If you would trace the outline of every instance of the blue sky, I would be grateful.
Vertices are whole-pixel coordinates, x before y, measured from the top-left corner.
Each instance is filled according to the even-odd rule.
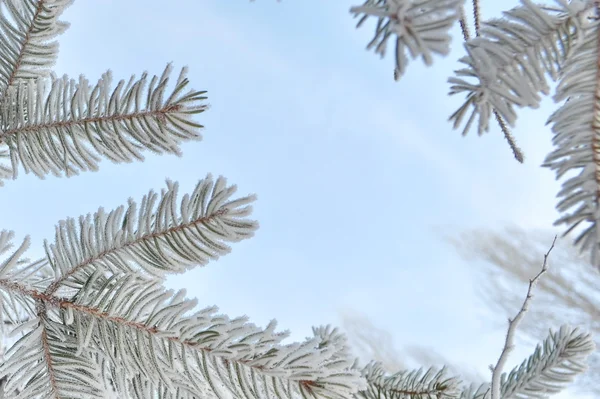
[[[383,60],[363,48],[371,37],[371,24],[357,31],[348,10],[353,1],[228,1],[208,0],[136,1],[77,1],[62,17],[73,25],[60,39],[61,49],[55,71],[75,78],[82,73],[94,83],[109,67],[117,80],[142,73],[160,74],[169,61],[178,69],[187,64],[192,88],[207,90],[211,109],[197,119],[206,126],[203,142],[183,144],[184,157],[147,155],[145,163],[118,165],[103,161],[98,172],[67,179],[40,179],[24,174],[2,188],[3,228],[14,229],[20,238],[29,233],[32,238],[32,256],[42,256],[42,239],[53,238],[54,224],[60,219],[125,204],[129,195],[138,201],[150,188],[161,190],[167,177],[179,181],[185,193],[209,172],[238,185],[240,194],[257,193],[254,216],[262,224],[254,239],[235,245],[231,254],[211,264],[170,280],[170,287],[184,288],[204,306],[216,304],[229,316],[247,315],[260,326],[276,317],[281,329],[290,329],[295,340],[310,336],[312,325],[339,324],[339,310],[348,309],[367,314],[374,324],[391,332],[398,347],[406,343],[431,346],[450,359],[477,367],[483,374],[500,353],[504,334],[503,319],[487,313],[473,291],[477,282],[470,267],[437,233],[438,229],[451,233],[474,227],[501,227],[510,223],[526,228],[550,228],[557,215],[554,206],[558,185],[551,171],[538,167],[551,147],[551,130],[543,124],[555,107],[548,98],[539,110],[523,110],[514,133],[527,158],[525,165],[517,164],[497,127],[481,138],[472,133],[464,139],[446,120],[463,99],[447,97],[448,79],[463,51],[457,26],[453,31],[453,52],[446,58],[436,57],[434,66],[426,69],[420,60],[412,61],[402,81],[394,83],[392,57]],[[482,1],[484,18],[499,15],[500,2]],[[509,362],[511,367],[530,353],[530,347],[519,347]],[[500,4],[507,8],[518,3],[512,0]]]

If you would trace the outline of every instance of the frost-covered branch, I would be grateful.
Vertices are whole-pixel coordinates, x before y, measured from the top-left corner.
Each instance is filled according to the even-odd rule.
[[[564,325],[556,332],[551,330],[548,337],[542,344],[537,346],[533,354],[520,365],[514,368],[508,375],[502,374],[500,397],[528,397],[533,399],[546,398],[550,395],[558,393],[573,381],[575,377],[587,370],[586,359],[596,349],[590,334],[582,332],[578,329]]]
[[[56,279],[48,288],[47,293],[54,293],[62,285],[80,288],[89,275],[101,271],[133,273],[144,272],[161,280],[169,273],[180,273],[199,265],[204,266],[210,261],[228,253],[231,249],[227,243],[237,242],[252,237],[258,228],[258,222],[246,219],[252,209],[251,204],[257,197],[252,195],[235,199],[231,198],[237,189],[235,185],[228,186],[225,178],[220,177],[215,180],[210,175],[199,181],[191,194],[184,194],[182,200],[177,199],[180,184],[167,180],[167,190],[162,190],[160,196],[152,190],[142,198],[140,206],[130,198],[127,207],[121,206],[109,212],[101,208],[96,212],[79,218],[78,224],[73,217],[60,222],[56,227],[56,235],[54,244],[45,243],[47,258],[56,272]],[[79,240],[71,239],[75,233]]]
[[[467,134],[476,117],[479,118],[477,130],[480,135],[489,129],[489,120],[494,109],[508,125],[514,126],[516,119],[515,106],[537,108],[541,99],[540,93],[549,94],[549,87],[546,79],[546,75],[557,81],[563,64],[583,38],[583,24],[582,18],[590,9],[583,2],[575,1],[570,3],[562,2],[558,8],[542,7],[528,0],[522,0],[523,5],[506,12],[504,19],[492,19],[481,24],[480,35],[466,42],[465,47],[467,55],[459,60],[467,66],[455,72],[457,76],[448,78],[451,84],[450,95],[466,93],[466,101],[449,118],[453,122],[454,128],[458,128],[469,111],[471,111],[462,133]]]
[[[13,334],[18,337],[0,364],[0,392],[21,399],[55,397],[97,398],[102,397],[185,399],[264,398],[363,399],[479,397],[482,390],[462,390],[458,378],[446,376],[446,368],[389,373],[376,361],[361,370],[353,360],[344,335],[329,327],[313,328],[313,336],[300,343],[283,344],[288,332],[276,333],[274,320],[262,330],[243,317],[233,319],[216,313],[216,306],[198,310],[196,301],[164,287],[165,276],[209,263],[230,250],[229,244],[251,237],[259,225],[249,218],[253,196],[231,199],[236,187],[227,185],[224,177],[213,181],[210,175],[178,201],[178,184],[169,180],[159,195],[151,190],[138,205],[130,199],[128,205],[58,222],[54,243],[45,243],[45,258],[33,261],[25,258],[29,237],[13,249],[13,232],[0,231],[0,325],[14,325]],[[67,27],[56,19],[71,0],[5,0],[0,8],[0,33],[6,36],[0,52],[0,147],[0,158],[10,158],[12,169],[2,165],[0,175],[16,178],[18,165],[42,178],[49,173],[71,176],[85,170],[96,170],[102,156],[116,162],[143,160],[143,150],[180,155],[180,143],[199,139],[202,125],[192,118],[206,109],[204,91],[183,91],[188,83],[184,67],[170,93],[166,90],[171,70],[170,64],[160,76],[121,81],[112,89],[109,71],[93,87],[83,76],[77,81],[47,76],[58,47],[49,41]],[[480,79],[479,86],[456,79],[452,90],[468,92],[467,108],[472,105],[480,117],[480,130],[488,125],[481,118],[495,113],[500,124],[511,115],[513,105],[535,106],[539,92],[547,90],[544,73],[573,72],[561,81],[565,93],[578,84],[564,83],[583,72],[570,64],[573,49],[589,49],[580,18],[589,4],[565,1],[560,9],[537,8],[525,0],[525,6],[508,12],[509,20],[479,25],[479,3],[474,1],[476,37],[468,40],[467,68],[459,73]],[[433,55],[449,52],[449,30],[459,17],[468,37],[461,0],[369,0],[350,11],[365,21],[370,15],[378,19],[375,36],[369,46],[383,56],[390,36],[396,40],[396,80],[404,71],[410,54],[432,64]],[[506,376],[500,374],[511,346],[515,327],[525,313],[537,276],[531,283],[522,309],[510,324],[505,346],[488,388],[480,397],[538,397],[559,391],[585,368],[585,359],[595,346],[588,335],[566,326],[550,336],[529,359]],[[567,47],[549,48],[557,40]],[[455,113],[457,124],[466,111]],[[590,60],[577,53],[584,65]]]
[[[94,215],[95,225],[90,223],[90,218],[81,218],[79,231],[70,223],[61,224],[45,260],[27,263],[23,256],[29,245],[27,239],[0,264],[0,318],[26,311],[29,320],[17,326],[14,333],[25,333],[10,349],[0,369],[0,375],[7,376],[6,391],[20,390],[20,397],[35,397],[42,390],[58,396],[70,391],[80,397],[95,397],[110,389],[121,397],[152,397],[164,390],[165,398],[195,397],[220,398],[230,394],[240,398],[250,391],[264,398],[276,397],[297,398],[306,396],[344,399],[364,386],[358,370],[353,369],[345,337],[332,328],[315,328],[313,337],[302,343],[281,344],[287,333],[275,333],[275,321],[262,330],[247,322],[245,317],[233,319],[215,313],[216,307],[195,311],[196,301],[185,299],[185,291],[174,292],[165,290],[161,276],[166,272],[181,271],[193,264],[204,263],[229,248],[222,243],[250,237],[257,224],[247,219],[251,209],[247,204],[253,198],[229,199],[236,187],[227,187],[224,179],[207,179],[199,183],[193,194],[184,196],[179,217],[175,209],[177,185],[171,182],[155,208],[157,196],[150,193],[143,201],[138,215],[132,200],[126,213],[122,207],[106,214],[100,211]],[[5,232],[0,235],[0,253],[7,253],[11,247],[12,233]],[[54,278],[48,278],[47,268],[53,272]]]
[[[450,50],[450,38],[449,31],[453,25],[459,18],[461,6],[464,0],[366,0],[362,6],[351,7],[350,12],[356,17],[360,17],[357,27],[361,26],[369,17],[376,17],[377,21],[374,37],[367,46],[368,50],[372,49],[383,58],[386,53],[388,41],[392,38],[395,42],[395,62],[394,79],[398,81],[404,73],[409,60],[406,53],[408,52],[412,58],[421,57],[426,65],[431,65],[433,61],[433,54],[447,55]]]
[[[47,174],[72,176],[87,170],[96,171],[101,158],[105,157],[114,162],[130,162],[144,159],[142,152],[147,149],[157,153],[181,155],[180,142],[201,139],[198,129],[203,126],[192,120],[193,116],[207,109],[205,91],[183,91],[187,85],[187,68],[182,69],[170,94],[166,90],[172,68],[169,63],[160,77],[154,75],[148,83],[147,73],[143,73],[139,80],[132,76],[127,83],[122,79],[111,92],[112,73],[108,70],[94,87],[82,76],[76,81],[65,77],[47,82],[43,79],[20,81],[8,89],[7,98],[0,109],[0,142],[8,146],[12,167],[13,178],[16,178],[19,164],[27,171],[43,178]]]
[[[544,256],[543,264],[541,270],[534,278],[530,280],[526,296],[524,300],[521,308],[515,317],[509,320],[509,325],[505,340],[505,343],[497,363],[492,369],[491,394],[491,399],[500,399],[500,388],[501,374],[510,353],[514,348],[514,336],[516,332],[516,329],[528,310],[530,302],[532,298],[532,291],[539,279],[547,270],[547,260],[550,253],[554,247],[557,238],[555,237],[549,250]]]
[[[358,398],[365,399],[389,399],[401,397],[415,398],[430,398],[449,399],[458,398],[460,394],[460,390],[459,386],[460,382],[457,378],[449,377],[445,369],[436,370],[431,368],[424,373],[422,369],[411,371],[403,371],[390,375],[386,375],[386,373],[379,363],[375,362],[366,366],[363,371],[363,375],[366,379],[368,384],[367,390],[358,392]]]
[[[598,94],[600,90],[599,46],[600,24],[597,20],[589,24],[583,32],[585,37],[578,51],[566,62],[555,96],[555,101],[565,100],[564,104],[549,117],[548,122],[552,124],[554,150],[546,157],[544,165],[556,171],[556,177],[560,178],[568,172],[574,171],[579,173],[564,181],[558,195],[560,199],[556,209],[563,214],[555,223],[568,225],[565,235],[579,226],[584,227],[575,240],[580,249],[590,251],[592,263],[600,269],[600,232],[598,225],[600,210],[598,203],[600,196],[600,159],[598,152],[600,145],[600,135]]]
[[[464,260],[471,263],[480,283],[477,285],[479,297],[486,303],[493,315],[504,317],[512,314],[521,306],[522,296],[515,290],[506,287],[518,287],[529,282],[530,276],[539,271],[539,261],[546,251],[546,243],[551,240],[555,233],[547,230],[528,230],[512,227],[504,229],[476,229],[464,231],[458,236],[454,231],[445,238],[457,249]],[[536,286],[536,300],[527,316],[520,325],[521,337],[528,342],[537,341],[540,336],[546,333],[549,327],[560,324],[564,320],[568,320],[574,326],[585,326],[594,337],[597,347],[600,330],[600,299],[596,293],[600,278],[600,274],[597,269],[590,267],[589,257],[579,252],[568,239],[559,239],[552,253],[553,264],[558,266],[548,270]],[[600,374],[600,352],[596,351],[588,359],[589,369],[570,387],[575,391],[596,396],[600,394],[600,388],[596,383]],[[498,318],[495,316],[489,321],[494,322]]]
[[[58,42],[52,40],[62,33],[69,27],[68,23],[58,20],[63,11],[72,4],[74,0],[3,0],[0,4],[0,33],[2,37],[0,48],[0,92],[4,98],[8,88],[21,80],[34,79],[47,76],[51,73],[50,68],[55,64],[58,54]]]

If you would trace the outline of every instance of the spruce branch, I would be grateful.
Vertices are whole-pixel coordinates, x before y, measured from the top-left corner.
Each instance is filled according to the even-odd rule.
[[[425,64],[429,66],[433,63],[433,54],[447,55],[450,50],[450,38],[449,31],[454,23],[459,17],[463,0],[366,0],[362,6],[355,6],[350,9],[355,18],[360,16],[357,28],[361,26],[369,17],[377,17],[377,22],[374,37],[367,46],[367,51],[372,49],[383,58],[386,53],[388,40],[395,35],[395,61],[394,78],[397,82],[404,73],[409,60],[406,54],[407,50],[413,59],[420,56]]]
[[[248,322],[246,317],[232,319],[216,313],[216,306],[196,311],[196,301],[187,299],[185,290],[175,292],[164,288],[164,276],[207,263],[230,250],[228,244],[252,236],[258,224],[248,219],[253,195],[230,201],[235,188],[219,177],[214,183],[209,175],[178,203],[178,184],[170,181],[160,196],[152,191],[138,205],[130,199],[127,207],[58,222],[54,244],[45,243],[46,257],[33,262],[24,257],[30,238],[13,250],[13,232],[0,231],[0,300],[0,325],[19,322],[12,334],[22,334],[0,365],[0,390],[18,398],[57,397],[209,398],[316,398],[345,399],[354,395],[365,398],[480,398],[541,397],[559,391],[585,368],[584,361],[595,346],[588,335],[566,326],[551,335],[523,364],[506,375],[501,372],[512,345],[515,328],[528,309],[532,288],[546,267],[547,252],[542,270],[531,282],[520,311],[509,324],[505,345],[492,376],[492,384],[459,392],[458,380],[432,368],[386,375],[380,365],[374,362],[360,372],[351,359],[344,335],[329,327],[313,328],[313,336],[301,343],[281,344],[288,332],[276,333],[274,320],[263,330]],[[199,139],[199,125],[191,117],[206,110],[204,92],[181,92],[188,83],[183,69],[172,92],[165,101],[170,65],[145,88],[147,75],[121,82],[110,92],[110,71],[92,88],[85,79],[43,78],[57,50],[47,41],[66,28],[55,19],[71,1],[5,0],[10,12],[0,11],[0,33],[12,29],[18,32],[5,50],[9,54],[0,66],[0,79],[6,77],[0,108],[0,141],[9,151],[0,150],[0,157],[10,157],[12,169],[2,166],[0,177],[10,172],[15,179],[19,165],[42,178],[49,173],[71,176],[85,170],[96,170],[102,156],[116,162],[143,160],[142,150],[180,155],[179,143]],[[446,54],[449,49],[449,30],[459,14],[474,70],[485,64],[487,69],[470,104],[480,113],[480,131],[493,111],[517,158],[519,152],[504,122],[515,106],[534,106],[547,87],[544,75],[566,71],[575,50],[581,51],[586,34],[580,19],[589,3],[563,2],[561,9],[535,8],[529,3],[508,13],[512,21],[479,25],[479,3],[474,0],[475,38],[469,40],[460,0],[367,0],[364,6],[350,9],[355,14],[379,18],[374,40],[369,44],[383,57],[388,37],[396,35],[396,80],[403,72],[407,63],[406,48],[413,58],[421,56],[429,66],[433,53]],[[470,91],[464,84],[455,82],[454,90]]]
[[[394,79],[398,82],[404,73],[408,62],[405,52],[405,46],[413,58],[421,55],[426,65],[431,65],[433,60],[430,54],[434,52],[443,55],[447,55],[449,51],[450,37],[447,33],[456,19],[459,21],[464,40],[471,43],[462,1],[445,1],[441,2],[401,0],[368,0],[361,6],[352,7],[351,12],[356,17],[362,15],[357,25],[358,29],[371,15],[378,18],[373,40],[368,44],[367,49],[375,48],[375,52],[385,57],[388,39],[396,34],[396,67],[394,71]],[[493,109],[493,113],[517,161],[523,163],[524,155],[516,143],[509,129],[497,110]],[[480,36],[480,6],[478,0],[473,0],[473,13],[476,37]],[[433,43],[434,47],[429,49]]]
[[[46,94],[46,82],[42,79],[22,81],[8,89],[7,98],[0,109],[0,141],[8,146],[12,165],[13,179],[17,176],[18,164],[22,165],[27,173],[31,172],[42,179],[48,172],[60,177],[63,172],[68,176],[76,175],[81,171],[98,169],[98,163],[102,155],[114,162],[130,162],[143,159],[142,150],[147,149],[159,154],[166,153],[181,155],[179,144],[185,140],[200,140],[201,136],[196,130],[204,127],[190,118],[194,115],[202,112],[208,107],[203,103],[205,91],[183,91],[189,82],[186,77],[187,69],[183,67],[171,94],[165,92],[172,68],[169,63],[160,77],[154,75],[148,85],[147,72],[136,81],[133,75],[128,82],[121,80],[113,91],[109,91],[112,78],[111,71],[106,72],[93,88],[82,75],[78,83],[65,77],[61,79],[51,78],[50,88]]]
[[[552,124],[554,150],[546,158],[543,165],[555,171],[557,180],[570,171],[580,172],[562,183],[562,187],[558,194],[559,200],[556,209],[563,214],[554,224],[565,224],[567,228],[563,235],[567,235],[582,223],[584,228],[573,242],[582,250],[590,250],[591,262],[595,267],[600,268],[600,236],[598,226],[600,187],[600,159],[598,152],[600,147],[598,117],[600,110],[598,102],[598,93],[600,89],[599,44],[600,22],[596,20],[589,23],[583,32],[584,38],[579,49],[566,63],[554,97],[555,101],[566,100],[562,106],[550,116],[547,123]]]
[[[445,368],[437,370],[430,368],[425,372],[421,369],[410,371],[402,371],[391,375],[387,375],[381,364],[377,362],[372,362],[363,369],[363,376],[366,378],[368,386],[367,390],[360,391],[357,396],[363,399],[390,399],[394,398],[431,399],[451,399],[460,397],[459,380],[456,378],[447,376],[447,372]]]
[[[77,222],[72,217],[58,223],[53,244],[44,243],[48,261],[55,271],[55,281],[48,286],[47,292],[53,294],[63,283],[79,289],[89,275],[100,271],[114,273],[137,273],[141,271],[161,280],[169,273],[180,273],[198,265],[204,265],[231,251],[226,242],[235,242],[252,237],[258,226],[258,222],[246,218],[252,211],[251,203],[257,198],[253,195],[231,199],[237,189],[235,185],[227,186],[226,178],[220,177],[214,181],[210,174],[205,179],[200,180],[191,194],[185,194],[179,203],[177,198],[179,187],[178,183],[167,180],[167,189],[162,190],[160,196],[152,190],[143,197],[140,206],[130,197],[127,208],[121,206],[107,213],[101,208],[93,215],[81,216]]]
[[[479,385],[475,384],[471,384],[464,388],[461,392],[459,399],[490,399],[490,383],[484,383]]]
[[[574,378],[587,370],[586,359],[595,349],[595,345],[590,335],[570,326],[564,325],[556,332],[550,330],[548,338],[542,344],[537,346],[533,354],[520,365],[514,368],[507,376],[503,373],[501,391],[498,397],[506,398],[515,397],[526,397],[534,399],[541,399],[560,392],[569,384],[573,382]]]
[[[590,10],[582,2],[562,2],[558,8],[550,8],[537,5],[528,0],[522,0],[523,6],[517,7],[504,13],[505,19],[493,19],[483,23],[480,30],[480,35],[465,42],[465,48],[468,55],[458,60],[467,66],[455,72],[456,76],[448,78],[451,84],[450,95],[466,93],[466,101],[449,118],[455,129],[459,127],[470,109],[471,113],[464,127],[463,134],[467,134],[477,115],[479,119],[477,131],[479,135],[489,130],[489,120],[493,110],[497,111],[503,120],[510,126],[514,126],[516,119],[515,106],[537,108],[541,99],[538,93],[549,94],[549,87],[545,77],[549,75],[552,80],[557,80],[565,60],[572,54],[583,39],[583,25],[580,17]],[[475,79],[474,83],[465,79]]]
[[[19,282],[0,277],[0,292],[11,297],[27,297],[36,305],[28,307],[31,320],[14,330],[27,333],[7,352],[7,358],[0,367],[0,375],[8,376],[6,391],[22,390],[18,397],[32,397],[41,390],[60,396],[67,392],[75,392],[78,397],[101,397],[108,388],[135,398],[141,392],[169,392],[167,397],[176,392],[184,393],[186,397],[227,397],[227,391],[237,397],[253,392],[260,397],[293,397],[306,396],[344,398],[362,386],[358,371],[353,369],[344,336],[327,327],[313,329],[314,336],[302,343],[281,345],[287,333],[275,333],[275,321],[262,330],[247,322],[245,317],[231,320],[225,316],[215,315],[216,307],[194,312],[196,301],[185,299],[185,291],[174,292],[165,290],[161,282],[150,276],[124,272],[112,274],[96,270],[73,296],[58,296],[48,290],[35,289],[29,281]],[[3,263],[2,276],[17,275],[29,265],[16,262],[26,249],[27,241]],[[111,376],[110,370],[120,370],[127,378]]]
[[[161,274],[146,265],[183,265],[204,262],[225,248],[218,240],[237,240],[251,236],[257,224],[244,218],[251,212],[248,204],[252,197],[230,200],[235,189],[220,178],[215,182],[209,177],[198,184],[192,195],[184,196],[179,217],[176,211],[177,183],[168,182],[160,200],[152,192],[144,198],[138,215],[133,200],[126,213],[122,207],[106,215],[99,211],[95,216],[96,225],[90,224],[91,217],[80,218],[81,225],[78,233],[73,222],[59,225],[56,244],[47,248],[48,259],[29,264],[22,258],[29,245],[28,238],[11,254],[13,232],[0,233],[0,252],[9,256],[0,266],[0,292],[8,299],[1,302],[0,316],[25,310],[30,320],[18,326],[13,333],[26,332],[8,352],[0,374],[7,376],[6,392],[20,392],[17,397],[33,397],[40,389],[59,396],[68,391],[84,397],[100,397],[108,389],[135,397],[142,393],[163,394],[167,397],[226,397],[228,392],[238,397],[253,392],[261,397],[293,397],[306,395],[319,397],[344,398],[360,387],[359,371],[352,369],[344,336],[329,328],[314,329],[315,336],[302,343],[281,345],[288,333],[274,333],[274,321],[264,331],[248,324],[246,318],[230,319],[225,316],[214,315],[215,307],[192,313],[197,302],[185,299],[185,290],[176,293],[164,290]],[[49,280],[46,272],[39,272],[50,266],[57,278]],[[85,262],[80,261],[90,252],[96,258]],[[126,377],[112,375],[111,370],[121,370]],[[214,214],[215,220],[205,219]]]
[[[503,133],[511,149],[516,160],[522,164],[524,161],[524,155],[518,146],[508,127],[496,110],[494,108],[493,113],[497,122]],[[468,42],[470,38],[468,27],[466,21],[466,17],[464,13],[464,7],[461,6],[460,13],[460,18],[459,20],[464,41]],[[473,9],[475,30],[476,36],[479,36],[480,16],[479,0],[473,0]]]
[[[25,80],[48,76],[51,68],[55,63],[58,55],[58,42],[52,40],[69,28],[69,24],[58,19],[65,9],[72,4],[74,0],[3,0],[0,4],[0,34],[2,38],[0,46],[0,94],[4,99],[8,88],[21,80]]]

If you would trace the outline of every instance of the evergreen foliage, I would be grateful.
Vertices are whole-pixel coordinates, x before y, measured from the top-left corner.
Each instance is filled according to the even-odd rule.
[[[197,310],[196,301],[187,299],[185,291],[165,290],[164,279],[215,259],[231,250],[228,244],[252,237],[259,224],[249,218],[254,196],[234,197],[235,186],[209,175],[179,200],[177,183],[169,181],[160,194],[151,191],[138,202],[130,199],[128,205],[58,222],[54,241],[45,243],[45,258],[32,261],[25,257],[29,239],[14,247],[14,232],[0,232],[0,324],[11,326],[12,334],[22,335],[7,352],[0,369],[3,397],[18,398],[369,398],[540,398],[559,391],[585,369],[585,359],[595,348],[590,336],[566,325],[551,334],[527,361],[507,374],[501,369],[511,348],[514,331],[527,308],[535,282],[546,271],[546,254],[541,272],[533,278],[519,314],[510,323],[505,346],[492,375],[491,384],[465,389],[444,370],[386,372],[375,362],[361,369],[352,357],[344,335],[331,326],[314,328],[314,336],[301,343],[281,344],[287,333],[275,333],[275,321],[262,330],[244,319],[218,315],[214,307]],[[200,139],[200,123],[193,119],[207,109],[205,92],[187,88],[186,68],[181,69],[170,92],[171,66],[150,79],[146,73],[114,84],[109,71],[93,86],[85,79],[56,78],[51,72],[59,45],[53,40],[69,26],[57,19],[72,0],[3,0],[0,7],[0,155],[10,161],[1,167],[1,178],[17,178],[18,168],[42,178],[48,174],[67,177],[96,168],[103,157],[114,162],[143,161],[144,150],[181,155],[180,143]],[[577,191],[595,182],[594,88],[588,84],[596,73],[597,21],[585,19],[594,2],[561,3],[559,8],[543,8],[526,1],[522,7],[509,12],[507,19],[483,24],[476,38],[467,41],[466,67],[457,74],[476,79],[475,84],[453,77],[452,93],[468,93],[465,105],[452,117],[457,127],[469,108],[472,112],[466,127],[479,115],[478,132],[486,131],[491,113],[512,126],[515,120],[514,106],[537,106],[540,92],[547,92],[544,74],[560,80],[559,97],[571,99],[553,118],[558,143],[564,151],[548,161],[553,165],[585,166],[586,172],[568,187],[564,207],[581,200],[587,205],[567,222],[594,221],[596,193]],[[379,17],[375,50],[383,56],[387,39],[396,37],[396,78],[400,77],[407,64],[405,50],[431,64],[433,53],[446,54],[450,43],[448,31],[458,19],[464,25],[461,0],[368,0],[363,6],[352,8],[354,14]],[[584,233],[583,246],[600,248],[594,228]]]

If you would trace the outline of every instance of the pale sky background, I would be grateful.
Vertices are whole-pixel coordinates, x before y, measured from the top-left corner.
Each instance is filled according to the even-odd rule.
[[[189,65],[191,88],[207,90],[211,109],[197,119],[206,126],[203,142],[183,144],[184,157],[148,155],[144,163],[114,165],[104,160],[99,171],[68,179],[47,178],[43,181],[24,173],[1,189],[2,228],[15,230],[19,239],[30,233],[33,241],[31,256],[42,256],[42,239],[52,239],[57,220],[94,211],[100,206],[110,210],[126,202],[129,195],[138,201],[150,188],[161,190],[167,177],[181,182],[181,192],[187,192],[208,173],[225,176],[239,187],[239,195],[257,193],[254,216],[262,224],[254,239],[235,245],[231,254],[211,264],[168,281],[171,287],[184,288],[204,306],[217,304],[223,312],[233,317],[245,314],[259,326],[276,317],[280,329],[291,329],[294,341],[311,335],[311,325],[339,324],[339,310],[350,309],[367,314],[374,324],[391,332],[399,349],[405,344],[430,345],[451,360],[474,366],[487,376],[487,366],[497,360],[504,338],[503,318],[487,313],[474,291],[477,282],[471,268],[436,232],[437,227],[456,232],[473,227],[501,227],[510,223],[526,228],[550,228],[557,215],[554,209],[558,187],[552,172],[539,166],[550,149],[551,132],[544,122],[555,107],[549,98],[538,111],[522,110],[514,134],[526,157],[525,165],[518,164],[497,127],[481,138],[472,133],[464,139],[446,120],[461,103],[463,97],[449,98],[447,79],[458,66],[457,59],[464,53],[457,25],[454,31],[453,52],[446,58],[436,57],[434,67],[426,68],[420,60],[412,61],[401,82],[393,82],[393,57],[382,59],[364,49],[372,34],[372,23],[358,30],[348,10],[354,1],[290,0],[281,1],[185,0],[158,1],[78,0],[62,17],[73,25],[62,37],[56,74],[86,75],[93,83],[110,67],[116,80],[146,71],[159,75],[170,60],[177,69]],[[482,0],[484,19],[518,2]],[[510,368],[530,354],[531,347],[518,347],[509,361]]]

